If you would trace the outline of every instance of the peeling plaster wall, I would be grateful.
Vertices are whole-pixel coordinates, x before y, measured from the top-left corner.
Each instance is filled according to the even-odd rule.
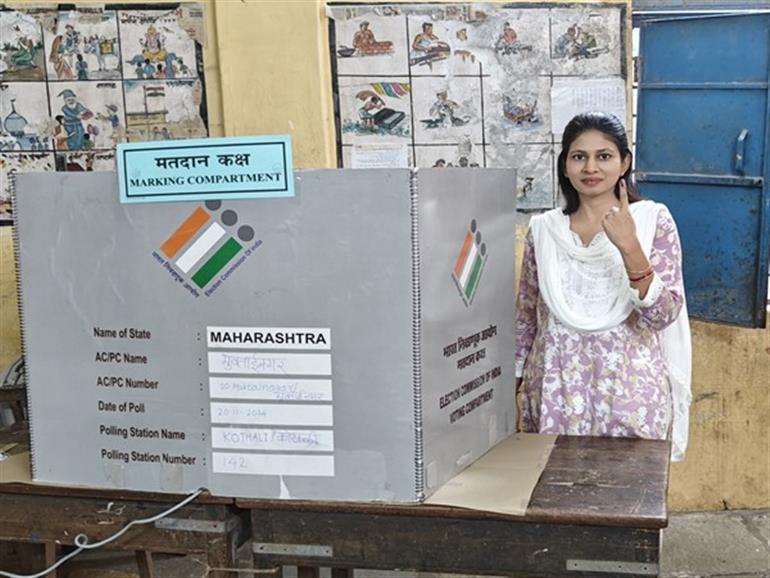
[[[690,415],[690,443],[685,461],[672,465],[669,493],[669,507],[674,510],[700,510],[754,508],[770,507],[770,328],[757,330],[738,328],[696,321],[692,323],[693,347],[693,402]]]

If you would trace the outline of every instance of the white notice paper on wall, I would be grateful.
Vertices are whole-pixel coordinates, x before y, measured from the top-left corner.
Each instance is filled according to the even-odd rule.
[[[617,116],[625,127],[626,123],[626,86],[624,78],[589,79],[554,78],[551,94],[552,120],[552,132],[556,135],[561,135],[565,126],[576,115],[583,112],[596,111],[611,113]]]
[[[408,144],[378,144],[376,145],[354,145],[352,149],[351,162],[351,167],[357,169],[388,168],[409,168]]]

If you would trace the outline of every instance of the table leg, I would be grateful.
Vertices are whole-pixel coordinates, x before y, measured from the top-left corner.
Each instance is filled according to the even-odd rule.
[[[17,553],[22,566],[22,572],[28,572],[37,573],[50,566],[56,562],[59,548],[54,542],[32,543],[19,542],[14,544],[14,548]],[[45,575],[44,578],[57,578],[57,571],[54,570]]]
[[[57,561],[57,555],[61,549],[53,542],[45,542],[44,547],[44,554],[46,568],[52,565]],[[56,578],[57,574],[56,570],[48,573],[44,578]]]
[[[155,578],[154,565],[151,552],[146,550],[136,550],[135,555],[140,578]]]
[[[17,402],[11,402],[10,405],[15,424],[19,424],[25,420],[25,417],[22,400]]]

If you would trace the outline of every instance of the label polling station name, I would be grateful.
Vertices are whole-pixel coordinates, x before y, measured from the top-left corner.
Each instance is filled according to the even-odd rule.
[[[213,472],[223,474],[301,476],[334,476],[333,398],[332,393],[331,328],[247,327],[208,326],[206,330],[208,360]]]

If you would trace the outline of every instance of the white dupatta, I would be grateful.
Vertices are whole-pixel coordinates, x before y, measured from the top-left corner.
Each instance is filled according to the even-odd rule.
[[[602,332],[617,326],[624,321],[634,309],[633,294],[638,292],[630,287],[626,275],[616,276],[610,291],[612,297],[607,300],[605,312],[598,316],[594,310],[589,315],[570,306],[565,297],[559,264],[560,259],[566,257],[589,265],[598,261],[617,262],[620,257],[618,250],[604,235],[586,248],[575,243],[569,225],[569,218],[558,208],[531,219],[530,226],[532,231],[537,265],[539,290],[551,313],[563,324],[578,332]],[[661,332],[661,346],[670,385],[673,409],[672,446],[672,461],[683,460],[688,441],[689,409],[691,394],[691,362],[692,353],[689,321],[684,293],[682,308],[676,320]],[[637,234],[645,255],[650,256],[657,227],[658,214],[665,206],[651,201],[640,201],[630,205],[630,210],[636,224]]]

